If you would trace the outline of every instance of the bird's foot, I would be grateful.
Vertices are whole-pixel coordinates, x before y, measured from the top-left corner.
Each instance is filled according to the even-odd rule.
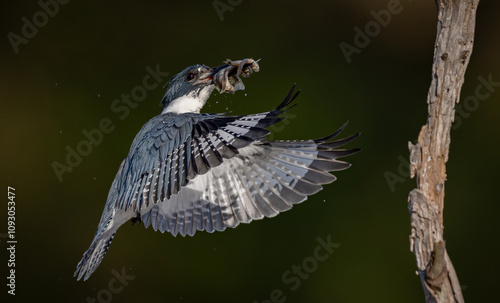
[[[136,223],[140,223],[142,222],[141,218],[140,213],[137,213],[137,216],[131,219],[132,226]]]

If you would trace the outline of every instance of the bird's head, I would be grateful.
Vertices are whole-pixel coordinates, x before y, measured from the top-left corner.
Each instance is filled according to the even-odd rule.
[[[170,81],[166,92],[162,100],[163,108],[162,114],[167,113],[174,113],[178,114],[190,112],[195,113],[199,113],[209,97],[214,88],[217,88],[219,92],[233,93],[238,90],[243,90],[245,87],[239,77],[247,78],[254,72],[258,72],[260,68],[257,61],[250,58],[234,61],[227,59],[223,65],[213,68],[203,65],[195,65],[188,67],[173,77]]]
[[[179,114],[189,112],[199,112],[209,97],[215,87],[213,83],[213,76],[220,70],[217,68],[213,68],[203,65],[194,65],[185,69],[173,77],[170,81],[166,92],[162,100],[163,108],[162,113],[170,112]]]

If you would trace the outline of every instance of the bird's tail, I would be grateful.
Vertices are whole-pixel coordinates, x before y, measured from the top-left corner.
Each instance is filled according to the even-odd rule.
[[[114,237],[115,233],[105,233],[94,239],[88,250],[84,253],[82,258],[78,264],[74,275],[79,281],[83,276],[86,281],[100,264],[110,245]]]

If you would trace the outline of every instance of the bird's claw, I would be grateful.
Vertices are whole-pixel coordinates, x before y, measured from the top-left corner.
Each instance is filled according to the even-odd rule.
[[[248,78],[254,72],[259,72],[260,68],[256,60],[249,58],[241,60],[233,61],[229,59],[224,61],[225,65],[220,67],[220,70],[214,75],[213,82],[219,92],[227,92],[232,94],[238,90],[244,90],[245,86],[239,77]]]

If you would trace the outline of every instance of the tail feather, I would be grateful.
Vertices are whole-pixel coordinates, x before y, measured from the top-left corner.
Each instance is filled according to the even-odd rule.
[[[109,236],[105,236],[103,235],[97,239],[94,240],[88,250],[84,253],[82,258],[78,264],[73,276],[79,280],[84,276],[84,281],[88,279],[93,272],[97,269],[108,249],[113,239],[115,234],[114,233]]]

